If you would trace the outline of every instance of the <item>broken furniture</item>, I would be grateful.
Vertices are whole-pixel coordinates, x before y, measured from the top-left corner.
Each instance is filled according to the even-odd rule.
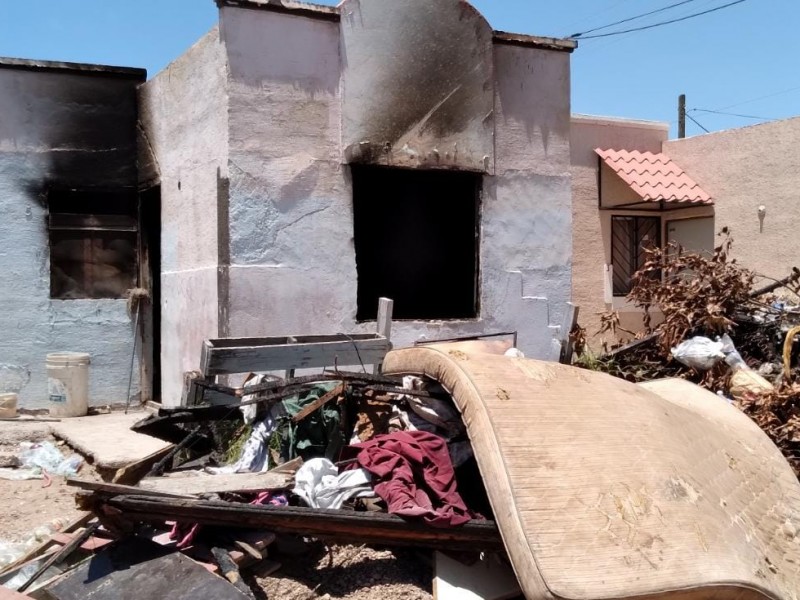
[[[241,395],[242,390],[216,385],[217,377],[222,376],[273,371],[284,371],[286,379],[294,378],[295,370],[330,367],[359,366],[366,373],[366,365],[371,365],[375,374],[380,373],[380,367],[386,354],[391,348],[390,338],[393,303],[392,299],[380,298],[378,310],[377,332],[373,334],[348,334],[251,338],[230,338],[206,340],[201,349],[200,372],[196,375],[187,374],[182,405],[202,404],[205,400],[205,390],[231,395]]]

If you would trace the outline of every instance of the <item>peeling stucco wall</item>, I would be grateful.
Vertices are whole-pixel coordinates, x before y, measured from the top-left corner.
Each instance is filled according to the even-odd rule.
[[[3,307],[0,311],[0,391],[19,392],[21,408],[33,409],[47,407],[46,354],[60,350],[91,353],[89,396],[92,405],[126,401],[134,329],[126,309],[126,300],[51,300],[49,253],[45,193],[48,186],[117,188],[136,186],[135,142],[136,103],[135,87],[144,77],[79,73],[69,69],[44,69],[0,66],[0,201],[3,217],[0,221],[0,287]],[[138,392],[136,376],[131,394]]]
[[[220,295],[224,290],[227,275],[224,256],[225,235],[219,236],[219,211],[225,208],[227,170],[228,118],[225,58],[219,36],[219,30],[215,27],[182,56],[141,87],[139,93],[141,129],[140,144],[147,145],[161,185],[161,284],[162,288],[161,335],[162,402],[166,405],[176,405],[181,399],[182,373],[198,367],[202,340],[220,336]],[[144,179],[152,178],[152,173],[141,173]]]
[[[733,255],[740,263],[764,276],[780,279],[789,275],[793,267],[800,267],[800,247],[797,243],[797,226],[800,218],[800,117],[725,131],[679,140],[672,140],[664,144],[664,152],[684,168],[691,177],[716,200],[716,230],[726,226],[731,229],[734,240]],[[758,209],[762,204],[767,210],[762,233],[758,217]]]
[[[228,60],[230,213],[230,251],[229,332],[232,337],[373,331],[376,324],[355,322],[357,278],[353,238],[352,187],[342,141],[342,78],[347,69],[338,22],[264,10],[222,7],[221,28]],[[571,290],[571,210],[569,162],[569,54],[518,45],[492,45],[494,132],[497,174],[484,177],[480,249],[480,319],[464,321],[394,323],[393,342],[400,347],[418,340],[512,330],[519,330],[521,347],[531,356],[552,357],[553,324],[560,324]]]

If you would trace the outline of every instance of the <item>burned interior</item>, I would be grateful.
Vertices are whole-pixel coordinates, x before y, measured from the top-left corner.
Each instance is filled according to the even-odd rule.
[[[55,299],[108,298],[124,298],[137,281],[138,197],[135,191],[97,191],[52,189],[48,194],[48,228],[50,251],[50,296]]]
[[[398,319],[467,319],[478,317],[479,233],[480,201],[482,178],[479,174],[453,171],[420,171],[358,165],[352,165],[354,230],[358,279],[358,320],[375,319],[379,297],[392,298],[395,302],[394,316]]]

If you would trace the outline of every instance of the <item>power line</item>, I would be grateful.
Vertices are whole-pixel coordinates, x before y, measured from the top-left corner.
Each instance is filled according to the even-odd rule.
[[[737,0],[724,5],[686,16],[645,26],[612,32],[581,37],[582,40],[600,38],[641,31],[679,22],[721,10],[746,1],[747,0]]]
[[[661,12],[692,2],[697,0],[683,0],[683,1],[658,9],[646,13],[631,17],[606,25],[578,33],[573,34],[568,37],[577,38],[589,33],[601,30],[648,16]]]
[[[789,89],[783,90],[759,97],[753,98],[730,105],[722,107],[717,110],[725,110],[760,100],[766,99],[792,92],[800,90],[800,87],[794,87]]]
[[[695,108],[690,110],[690,112],[700,112],[714,114],[737,117],[758,120],[767,121],[771,121],[776,119],[773,118],[767,118],[750,115],[746,115],[742,114],[726,112],[715,110]]]
[[[685,112],[685,116],[691,120],[702,129],[707,133],[711,133],[710,131],[701,124],[694,118],[689,114]]]

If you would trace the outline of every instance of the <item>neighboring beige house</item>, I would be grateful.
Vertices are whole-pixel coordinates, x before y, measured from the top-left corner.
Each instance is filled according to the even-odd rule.
[[[792,267],[800,265],[800,250],[793,241],[800,218],[800,154],[800,118],[677,140],[668,140],[669,125],[662,123],[576,115],[572,117],[571,142],[573,184],[573,302],[581,307],[581,324],[586,327],[592,348],[599,348],[605,339],[598,335],[601,314],[610,310],[618,311],[621,327],[637,332],[642,326],[642,312],[627,301],[631,275],[641,266],[647,244],[666,246],[671,240],[692,251],[713,251],[716,232],[727,226],[733,231],[735,259],[764,277],[781,278],[790,273]],[[758,210],[766,211],[762,224]]]
[[[800,267],[800,245],[797,241],[800,233],[800,117],[788,119],[683,139],[666,141],[662,150],[687,170],[696,181],[715,198],[716,231],[726,226],[730,228],[734,239],[733,256],[743,265],[766,277],[780,279],[790,274],[792,267]],[[758,211],[763,206],[765,210],[763,226]]]

